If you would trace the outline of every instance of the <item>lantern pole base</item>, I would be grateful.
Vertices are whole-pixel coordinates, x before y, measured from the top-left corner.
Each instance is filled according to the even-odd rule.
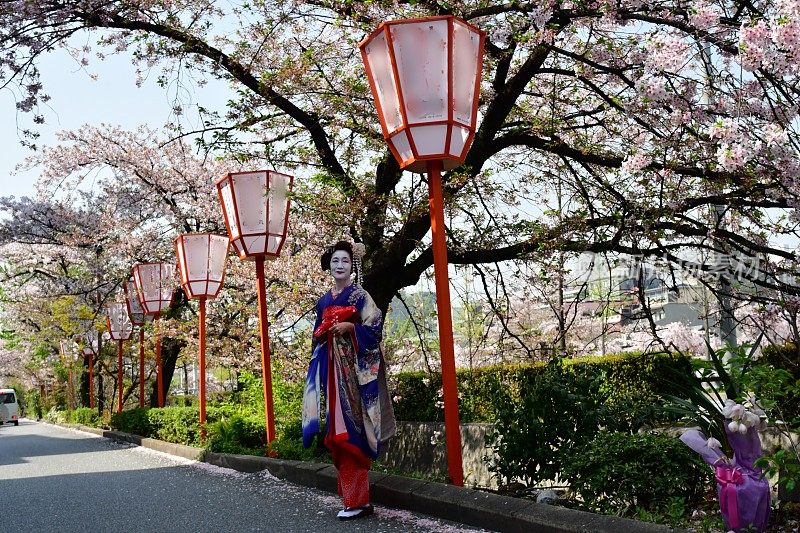
[[[458,486],[463,486],[463,473],[460,422],[459,417],[453,334],[444,217],[444,205],[441,181],[442,161],[428,161],[427,166],[429,189],[429,206],[430,210],[436,293],[437,313],[440,341],[441,364],[445,417],[445,431],[448,462],[448,470],[451,483]]]

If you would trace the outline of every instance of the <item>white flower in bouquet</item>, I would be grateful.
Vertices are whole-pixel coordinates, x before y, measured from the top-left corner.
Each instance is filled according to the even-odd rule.
[[[748,427],[757,427],[760,422],[760,417],[756,414],[747,410],[744,415],[742,422]]]
[[[732,420],[728,425],[728,429],[733,433],[739,432],[741,434],[746,434],[748,428],[746,425],[735,420]]]
[[[718,450],[721,450],[722,445],[721,445],[720,441],[713,437],[712,437],[707,440],[707,447]]]
[[[736,405],[737,405],[735,401],[729,399],[725,399],[724,405],[721,412],[724,418],[732,418],[731,414],[732,412],[732,408]]]

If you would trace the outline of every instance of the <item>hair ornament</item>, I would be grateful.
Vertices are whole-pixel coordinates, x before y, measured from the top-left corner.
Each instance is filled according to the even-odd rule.
[[[365,244],[356,242],[352,244],[353,253],[354,259],[361,260],[365,255],[366,251]]]
[[[363,276],[362,259],[365,255],[366,251],[366,246],[362,243],[356,243],[358,242],[352,244],[353,256],[353,260],[355,268],[356,274],[356,281],[358,285],[363,285]]]

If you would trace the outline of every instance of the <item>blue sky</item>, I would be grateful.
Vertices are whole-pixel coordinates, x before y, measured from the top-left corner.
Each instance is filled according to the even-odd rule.
[[[135,69],[127,55],[111,55],[102,61],[92,57],[90,67],[83,68],[63,50],[56,50],[43,58],[40,65],[45,92],[51,96],[50,102],[40,110],[45,117],[46,123],[36,127],[41,136],[37,143],[42,146],[55,144],[57,131],[77,129],[84,124],[116,124],[132,130],[143,123],[157,129],[173,118],[172,107],[176,94],[176,87],[161,88],[155,82],[158,73],[155,69],[141,88],[135,86]],[[34,192],[34,183],[38,175],[36,170],[12,175],[13,169],[31,154],[30,150],[21,146],[19,130],[33,127],[31,114],[17,112],[14,95],[7,89],[0,92],[0,145],[2,149],[0,160],[0,196],[31,196]],[[220,110],[231,93],[224,83],[209,79],[209,85],[200,89],[194,87],[188,92],[180,91],[181,103],[186,110],[199,103],[208,108]],[[187,126],[197,127],[190,112],[183,120]],[[89,74],[98,74],[96,80]]]

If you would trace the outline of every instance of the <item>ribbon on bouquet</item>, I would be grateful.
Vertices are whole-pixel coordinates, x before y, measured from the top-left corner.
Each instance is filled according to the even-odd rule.
[[[716,466],[715,471],[716,481],[721,485],[720,504],[720,509],[728,518],[728,528],[735,529],[740,527],[740,519],[738,511],[737,491],[736,486],[744,483],[744,478],[742,473],[739,469],[728,466]]]

